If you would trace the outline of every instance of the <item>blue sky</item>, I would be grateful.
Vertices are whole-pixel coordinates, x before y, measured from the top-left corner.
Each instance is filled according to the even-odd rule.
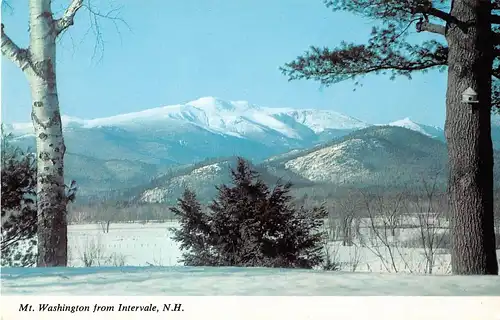
[[[89,31],[89,12],[81,11],[69,33],[65,34],[58,47],[57,70],[60,104],[63,114],[87,119],[108,116],[190,101],[203,96],[214,96],[229,100],[247,100],[255,104],[272,107],[314,108],[335,110],[371,123],[384,123],[407,117],[419,122],[440,126],[444,126],[445,106],[446,74],[435,72],[415,76],[412,81],[402,78],[391,81],[385,76],[371,76],[363,80],[363,86],[355,91],[353,82],[349,81],[324,88],[314,81],[289,81],[277,69],[306,50],[311,45],[335,47],[341,40],[365,42],[371,28],[370,22],[345,13],[334,13],[324,6],[322,0],[165,0],[113,1],[122,6],[121,15],[130,28],[118,23],[118,30],[111,21],[101,21],[100,25],[105,47],[98,50],[98,56],[93,58],[95,36]],[[29,86],[23,74],[6,59],[2,57],[2,122],[29,121],[31,109]],[[20,46],[28,45],[27,0],[14,4],[14,13],[4,9],[2,17],[8,35]],[[54,12],[60,12],[68,1],[59,0],[53,3]]]

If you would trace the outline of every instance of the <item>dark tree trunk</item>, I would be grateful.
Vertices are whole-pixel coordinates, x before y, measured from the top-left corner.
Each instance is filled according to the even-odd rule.
[[[448,84],[446,100],[446,115],[445,132],[447,140],[450,170],[449,175],[449,197],[452,220],[452,270],[454,274],[498,274],[498,266],[496,258],[493,218],[493,153],[491,135],[491,72],[493,59],[491,26],[489,22],[491,14],[491,2],[482,0],[452,0],[451,14],[459,20],[470,23],[466,30],[453,24],[448,25],[446,35],[449,47],[448,64]],[[478,92],[479,104],[461,103],[462,94],[470,86]]]

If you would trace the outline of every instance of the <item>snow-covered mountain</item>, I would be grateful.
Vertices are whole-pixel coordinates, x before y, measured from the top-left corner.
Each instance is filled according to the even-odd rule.
[[[295,150],[271,157],[255,165],[254,169],[261,174],[261,178],[270,185],[279,180],[283,182],[293,182],[294,190],[305,189],[308,194],[320,194],[331,192],[336,188],[353,187],[369,188],[373,187],[388,190],[408,187],[421,188],[423,181],[437,183],[437,187],[444,187],[447,179],[447,149],[445,143],[426,134],[400,126],[373,126],[355,131],[345,136],[337,138],[327,143],[303,150]],[[138,200],[146,202],[154,202],[173,203],[182,193],[185,187],[196,190],[200,201],[207,202],[217,194],[214,186],[230,182],[230,167],[235,167],[235,159],[216,159],[174,169],[152,181],[137,188],[129,195]],[[495,160],[495,184],[500,183],[500,165]],[[495,159],[500,158],[500,152],[495,152]]]
[[[154,177],[160,176],[171,168],[198,163],[207,159],[241,156],[258,163],[262,161],[275,176],[292,175],[313,183],[338,183],[348,181],[366,183],[368,177],[373,180],[387,175],[389,170],[396,170],[421,172],[432,163],[442,165],[443,157],[434,158],[436,152],[441,154],[445,148],[423,151],[418,148],[433,144],[437,140],[444,141],[443,129],[404,118],[387,124],[373,125],[331,110],[276,108],[258,106],[246,101],[228,101],[212,97],[204,97],[187,103],[166,106],[103,118],[87,120],[66,116],[62,117],[67,148],[66,177],[70,179],[76,177],[80,182],[82,194],[91,194],[92,190],[102,192],[106,189],[116,189],[142,185]],[[32,123],[6,124],[6,129],[15,135],[17,143],[23,146],[34,146]],[[149,191],[143,194],[144,198],[161,198],[166,190],[181,184],[196,183],[197,175],[205,169],[197,168],[169,181],[170,186],[160,191]],[[497,147],[500,141],[500,118],[492,119],[492,133],[494,142]],[[208,180],[219,179],[219,171],[212,172],[218,165],[206,169],[214,176]],[[416,149],[410,146],[411,139],[420,146]],[[391,127],[410,129],[401,131],[386,129]]]
[[[444,130],[439,127],[427,125],[419,123],[412,121],[409,117],[389,123],[388,125],[402,127],[407,128],[411,130],[416,131],[433,138],[443,141],[445,141],[445,137]],[[493,145],[494,149],[500,150],[500,116],[495,114],[491,118],[491,133]]]
[[[150,163],[192,163],[210,157],[241,155],[254,159],[260,159],[296,148],[306,148],[332,137],[340,136],[370,125],[362,121],[333,111],[308,109],[300,110],[284,108],[270,108],[257,106],[245,101],[227,101],[212,97],[205,97],[187,103],[167,106],[104,118],[86,120],[65,116],[62,119],[68,151],[77,154],[81,154],[107,160],[114,159],[138,160]],[[28,123],[6,125],[7,130],[18,136],[18,140],[32,140],[33,132],[32,125]]]
[[[408,117],[395,121],[388,124],[381,124],[384,125],[394,126],[406,128],[423,134],[436,139],[443,140],[444,138],[444,131],[441,127],[427,125],[415,122]]]
[[[103,118],[89,120],[66,116],[62,117],[63,127],[68,155],[66,177],[76,176],[81,177],[87,175],[94,185],[103,179],[103,175],[94,173],[95,164],[101,161],[106,162],[101,167],[109,167],[109,163],[119,164],[128,171],[135,172],[141,169],[141,162],[149,165],[172,166],[195,163],[208,158],[229,157],[237,155],[257,161],[295,149],[304,149],[368,126],[365,122],[333,111],[309,109],[272,108],[258,106],[245,101],[228,101],[212,97],[204,97],[187,103],[167,106]],[[17,137],[16,142],[23,147],[35,147],[32,123],[16,123],[4,126]],[[113,178],[109,177],[101,185],[111,186]],[[84,155],[88,161],[77,161],[78,155]],[[120,182],[117,187],[122,187],[126,184],[123,179],[115,179]],[[127,172],[120,170],[119,174]]]
[[[356,131],[350,134],[326,144],[300,152],[296,152],[284,157],[272,159],[266,163],[270,166],[279,167],[297,174],[310,181],[319,183],[374,185],[401,184],[408,183],[420,176],[420,178],[430,176],[436,172],[443,172],[446,165],[446,147],[444,143],[416,130],[412,130],[402,126],[374,126]]]
[[[256,106],[246,101],[227,101],[212,97],[205,97],[183,104],[172,105],[104,118],[86,120],[65,116],[61,117],[65,129],[79,128],[92,129],[106,127],[117,127],[130,130],[174,130],[187,124],[201,128],[210,132],[238,137],[250,137],[264,133],[299,140],[314,133],[320,133],[331,129],[346,130],[363,128],[369,125],[357,119],[332,111],[308,109],[302,110],[283,108],[269,108]],[[32,132],[32,123],[20,123],[11,125],[7,128],[18,134],[28,134]]]
[[[367,128],[358,130],[325,144],[302,150],[293,150],[267,159],[256,166],[255,170],[261,174],[261,178],[271,185],[278,181],[291,181],[295,188],[330,189],[334,186],[359,186],[400,187],[426,177],[432,177],[437,172],[444,171],[446,164],[446,147],[444,143],[425,134],[399,126],[372,126]],[[160,176],[154,181],[131,193],[139,201],[171,203],[180,197],[185,187],[196,190],[200,201],[207,202],[216,195],[215,185],[230,182],[230,166],[235,167],[235,159],[214,159],[214,160],[174,169],[167,174]],[[445,175],[441,173],[439,182],[444,182]]]

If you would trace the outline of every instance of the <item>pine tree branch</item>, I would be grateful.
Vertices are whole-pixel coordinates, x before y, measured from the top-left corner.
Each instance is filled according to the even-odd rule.
[[[425,16],[430,16],[441,19],[442,20],[450,24],[457,24],[461,22],[449,13],[447,13],[434,7],[432,1],[423,1],[425,2],[417,3],[411,10],[413,14],[422,14]]]
[[[442,25],[432,23],[425,21],[420,21],[422,22],[418,22],[416,26],[417,32],[428,32],[443,35],[445,35],[446,29],[446,27]]]
[[[461,21],[452,15],[436,8],[432,7],[432,2],[428,2],[428,3],[420,5],[413,9],[413,13],[417,13],[422,14],[427,18],[427,16],[431,16],[440,19],[444,21],[450,25],[454,24],[464,31],[468,28],[467,24]]]
[[[390,73],[392,78],[403,76],[411,77],[412,73],[429,69],[446,67],[447,61],[447,48],[438,42],[433,41],[427,42],[422,46],[411,46],[397,47],[393,42],[393,47],[389,47],[383,40],[380,44],[367,46],[343,43],[340,47],[333,49],[313,47],[302,56],[280,68],[283,74],[287,76],[289,80],[309,79],[317,81],[324,85],[329,85],[350,79],[361,77],[373,73]]]
[[[66,29],[73,25],[74,23],[74,18],[79,9],[83,6],[83,0],[72,0],[72,1],[66,10],[61,18],[56,20],[55,23],[56,34],[58,35]]]
[[[2,22],[1,27],[1,51],[2,55],[6,57],[17,66],[24,72],[30,68],[29,57],[29,53],[27,49],[23,49],[18,47],[7,35],[4,31],[4,25]]]
[[[418,8],[417,11],[418,13],[429,14],[427,15],[432,16],[440,19],[450,24],[454,24],[459,25],[463,24],[462,22],[450,14],[435,8],[431,7],[421,12],[419,12]]]

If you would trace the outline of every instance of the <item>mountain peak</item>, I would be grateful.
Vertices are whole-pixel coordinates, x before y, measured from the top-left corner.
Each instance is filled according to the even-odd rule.
[[[405,125],[419,125],[414,121],[410,119],[412,118],[406,117],[405,118],[389,123],[389,125],[398,126]]]
[[[186,104],[201,109],[205,111],[211,110],[216,111],[233,111],[236,109],[234,104],[216,97],[210,96],[202,97],[196,100],[191,101]]]
[[[201,97],[192,101],[191,101],[186,104],[193,105],[209,105],[214,104],[218,102],[223,102],[223,100],[217,97],[211,96],[204,96],[206,97]]]
[[[409,117],[405,117],[405,118],[398,120],[392,122],[387,125],[394,126],[398,126],[403,127],[414,130],[418,130],[419,127],[420,129],[422,125],[421,124],[414,121],[410,118]]]
[[[387,125],[392,126],[394,126],[406,128],[415,131],[419,132],[430,137],[438,138],[442,138],[444,136],[443,133],[443,129],[440,128],[435,126],[426,125],[419,123],[416,122],[412,120],[408,117],[406,117],[406,118],[392,122]]]
[[[408,117],[404,117],[406,118],[402,119],[392,122],[387,125],[392,126],[394,126],[406,128],[411,130],[416,131],[428,136],[432,136],[424,130],[421,125],[413,121]]]

